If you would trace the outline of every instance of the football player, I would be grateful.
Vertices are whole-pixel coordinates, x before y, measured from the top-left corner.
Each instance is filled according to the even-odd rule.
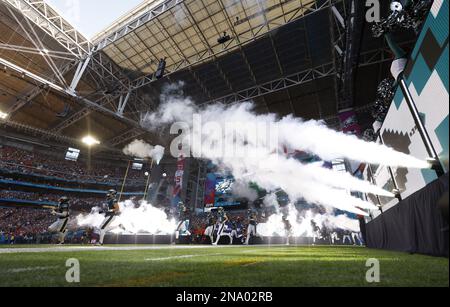
[[[214,241],[214,234],[216,229],[215,228],[216,221],[213,215],[212,214],[208,214],[207,218],[208,224],[204,232],[204,235],[210,238],[211,245]]]
[[[231,243],[229,244],[233,244],[233,238],[237,238],[242,245],[243,241],[243,228],[240,217],[237,217],[236,221],[234,222],[232,222]]]
[[[255,212],[252,211],[254,210],[248,209],[247,213],[249,222],[247,228],[247,236],[244,245],[248,245],[251,236],[256,236],[257,234],[256,225],[257,227],[257,217]]]
[[[179,223],[175,233],[175,236],[176,240],[179,240],[180,235],[185,236],[190,236],[191,234],[189,230],[190,220],[189,212],[185,205],[184,206],[183,202],[179,202],[178,209],[179,210],[178,215],[178,219]]]
[[[51,214],[57,217],[57,221],[55,222],[48,228],[49,232],[54,232],[58,233],[59,238],[59,246],[64,244],[65,237],[67,230],[67,226],[69,219],[69,208],[70,206],[68,197],[64,196],[59,199],[58,207],[51,211]]]
[[[290,241],[289,241],[292,234],[292,227],[286,215],[283,215],[282,218],[282,223],[283,221],[286,237],[286,245],[289,245],[290,243]]]
[[[217,217],[219,224],[218,229],[216,242],[212,243],[213,245],[217,245],[221,237],[224,230],[225,226],[229,219],[228,218],[224,209],[225,208],[219,207],[218,210]]]
[[[313,241],[312,245],[315,245],[317,239],[322,239],[321,233],[321,229],[320,228],[314,220],[311,220],[311,225],[313,236]]]
[[[117,191],[112,189],[108,191],[107,196],[107,201],[102,212],[103,214],[104,212],[105,217],[100,227],[100,238],[98,244],[99,245],[103,245],[104,238],[106,233],[110,228],[112,223],[116,217],[117,216],[119,215],[120,211],[119,204],[116,197],[117,197]]]

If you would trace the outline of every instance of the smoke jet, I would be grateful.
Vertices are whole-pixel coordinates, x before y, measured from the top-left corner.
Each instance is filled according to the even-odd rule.
[[[236,180],[246,184],[253,182],[270,193],[280,189],[286,192],[292,202],[302,199],[308,202],[363,215],[368,215],[364,210],[374,210],[378,208],[373,204],[350,195],[349,191],[355,191],[393,197],[392,193],[365,181],[355,178],[349,174],[326,169],[316,163],[307,165],[284,154],[285,147],[313,154],[328,162],[338,158],[345,158],[362,162],[402,167],[427,168],[428,163],[382,145],[363,141],[354,136],[348,135],[329,129],[320,121],[307,121],[291,116],[280,118],[273,114],[258,115],[253,111],[254,105],[249,102],[227,106],[220,104],[198,106],[188,97],[184,97],[175,84],[168,87],[169,91],[163,94],[163,102],[156,112],[146,114],[143,118],[142,125],[153,130],[176,123],[183,122],[188,129],[179,138],[184,147],[189,147],[189,151],[197,158],[206,159],[232,174]]]

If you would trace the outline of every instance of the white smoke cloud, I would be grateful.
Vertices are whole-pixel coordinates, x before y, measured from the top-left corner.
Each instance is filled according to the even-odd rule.
[[[294,159],[278,154],[285,147],[303,151],[317,155],[321,158],[328,161],[338,158],[344,158],[377,164],[408,167],[428,167],[427,163],[379,144],[365,142],[355,137],[328,129],[321,121],[306,121],[288,116],[280,119],[274,114],[257,115],[253,111],[253,103],[244,103],[227,106],[220,104],[197,107],[192,100],[179,94],[171,96],[169,92],[176,92],[177,84],[165,91],[163,103],[157,112],[146,114],[143,118],[143,125],[152,129],[177,122],[183,122],[192,130],[184,136],[184,143],[189,145],[195,157],[207,159],[231,172],[236,179],[246,184],[253,182],[269,192],[281,189],[289,195],[291,202],[301,198],[308,202],[351,212],[356,214],[367,215],[362,209],[377,209],[373,204],[351,196],[348,191],[357,191],[393,197],[393,194],[369,183],[356,178],[347,173],[335,172],[315,164],[306,165]],[[194,113],[200,116],[202,124],[200,129],[195,129]],[[230,148],[244,154],[237,157],[226,153]],[[258,132],[248,136],[248,125],[256,127]],[[274,143],[268,135],[275,131],[278,140]],[[226,130],[231,122],[234,130]]]
[[[142,140],[135,140],[132,142],[123,149],[124,154],[134,157],[139,158],[152,158],[158,165],[164,155],[165,148],[159,145],[153,146],[147,143]]]
[[[323,214],[314,213],[314,212],[310,210],[299,212],[293,205],[289,205],[286,209],[287,212],[284,213],[287,217],[287,219],[291,225],[292,236],[297,237],[305,236],[309,237],[313,236],[313,231],[311,222],[312,220],[321,228],[325,227],[331,231],[338,229],[347,230],[354,232],[359,232],[360,229],[358,220],[352,219],[345,215]],[[284,223],[282,222],[283,213],[272,214],[265,223],[258,224],[258,234],[264,236],[285,236],[286,234]]]
[[[170,220],[164,211],[154,207],[145,201],[140,201],[138,208],[133,200],[128,200],[119,203],[120,211],[120,215],[118,215],[111,226],[112,228],[111,233],[130,233],[134,234],[141,233],[146,233],[154,235],[167,235],[175,232],[177,225],[176,220]],[[100,208],[96,207],[88,214],[81,214],[76,217],[76,222],[78,227],[88,227],[99,228],[105,217],[104,214],[99,214]]]
[[[276,193],[270,193],[265,196],[263,201],[263,205],[267,208],[273,207],[274,208],[278,211],[279,207],[279,204],[278,199]]]
[[[241,181],[235,181],[232,185],[231,190],[232,194],[238,198],[244,198],[249,200],[250,201],[255,201],[258,197],[257,191],[250,187],[248,183]]]

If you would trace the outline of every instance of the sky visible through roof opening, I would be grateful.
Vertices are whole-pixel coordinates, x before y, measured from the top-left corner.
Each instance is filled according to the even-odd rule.
[[[78,30],[82,34],[89,39],[112,24],[117,19],[127,13],[138,5],[144,1],[142,0],[44,0],[49,4]]]

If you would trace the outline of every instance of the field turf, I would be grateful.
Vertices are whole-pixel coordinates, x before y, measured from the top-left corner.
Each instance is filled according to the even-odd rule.
[[[56,248],[52,246],[2,246],[0,250],[0,286],[125,286],[177,286],[216,287],[239,286],[249,287],[276,286],[444,286],[449,287],[449,259],[369,249],[361,247],[303,246],[260,246],[238,247],[180,246],[108,246],[104,248],[72,246]],[[66,261],[69,257],[79,259],[81,280],[79,284],[70,284],[65,281]],[[374,284],[366,283],[366,260],[373,257],[380,261],[381,282]]]

